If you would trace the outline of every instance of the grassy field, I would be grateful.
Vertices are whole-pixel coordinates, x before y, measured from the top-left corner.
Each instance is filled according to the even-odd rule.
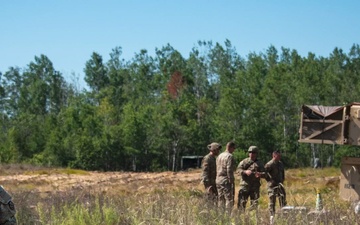
[[[7,165],[0,168],[1,175],[0,182],[12,196],[17,209],[17,216],[18,224],[69,225],[92,225],[109,225],[122,224],[126,225],[153,224],[165,225],[178,224],[188,225],[213,224],[269,224],[268,202],[265,181],[262,185],[259,209],[242,213],[234,209],[232,215],[228,215],[218,208],[206,203],[203,197],[203,189],[199,179],[201,170],[193,170],[182,172],[143,173],[115,172],[104,173],[92,171],[46,168],[40,168],[22,165]],[[277,212],[274,224],[360,224],[359,216],[354,213],[353,203],[340,199],[339,193],[340,169],[336,168],[314,169],[310,168],[286,170],[286,185],[288,205],[305,207],[307,211],[285,213]],[[315,210],[317,188],[321,191],[324,210],[320,213],[310,213]]]

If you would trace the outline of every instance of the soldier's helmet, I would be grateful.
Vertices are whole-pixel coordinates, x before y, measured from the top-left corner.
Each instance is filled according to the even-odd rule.
[[[250,146],[248,150],[248,153],[258,153],[259,150],[257,146]]]
[[[219,144],[220,143],[215,142],[212,143],[207,146],[207,148],[210,150],[208,151],[219,150],[223,147]]]

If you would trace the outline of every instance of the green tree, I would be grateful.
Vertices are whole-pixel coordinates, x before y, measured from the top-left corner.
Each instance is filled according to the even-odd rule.
[[[156,50],[159,69],[161,72],[161,83],[164,84],[163,89],[160,110],[159,121],[161,121],[159,131],[162,135],[162,139],[158,140],[162,142],[163,155],[167,155],[167,159],[168,169],[177,170],[178,167],[179,157],[184,149],[184,145],[181,144],[186,140],[184,129],[184,127],[187,122],[187,115],[182,113],[181,107],[184,94],[186,88],[187,82],[191,82],[185,71],[186,71],[186,62],[179,52],[174,50],[169,44],[161,49]]]
[[[53,79],[52,78],[56,77],[60,79],[60,74],[54,68],[52,63],[44,54],[39,57],[35,57],[35,62],[31,62],[28,67],[22,75],[23,79],[21,88],[20,93],[19,106],[22,112],[27,112],[32,114],[41,115],[46,115],[49,111],[51,106],[50,95],[51,88],[50,83]]]
[[[268,151],[272,150],[274,144],[271,129],[270,121],[267,120],[267,114],[266,112],[268,104],[263,99],[261,93],[264,89],[265,81],[267,78],[269,69],[263,54],[249,53],[245,67],[245,71],[238,74],[238,81],[237,85],[240,90],[240,95],[243,102],[242,107],[238,109],[242,117],[242,126],[239,134],[241,146],[243,149],[247,149],[251,145],[256,145],[261,149]],[[261,154],[263,157],[265,154]]]
[[[109,80],[109,84],[107,87],[107,95],[110,99],[112,105],[113,104],[115,108],[117,108],[119,115],[123,106],[127,100],[127,96],[124,91],[125,87],[125,83],[130,79],[129,71],[128,67],[124,61],[120,58],[122,54],[122,47],[115,47],[110,54],[110,59],[107,63],[108,72]]]
[[[294,101],[294,90],[296,90],[295,82],[292,82],[297,79],[295,78],[292,70],[290,50],[283,47],[281,57],[278,57],[276,51],[270,48],[268,52],[268,61],[269,71],[266,77],[262,93],[264,102],[266,102],[266,109],[268,113],[267,119],[271,125],[273,131],[272,135],[275,140],[276,145],[274,147],[282,149],[285,153],[289,151],[288,149],[294,147],[289,144],[294,142],[294,135],[297,131],[297,125],[292,118],[298,113],[298,107]],[[279,61],[272,60],[275,59],[279,59]]]
[[[213,119],[217,127],[217,135],[220,140],[225,143],[230,140],[234,140],[238,141],[240,129],[241,131],[242,121],[241,111],[243,108],[243,97],[238,87],[238,80],[237,73],[244,70],[244,63],[229,40],[225,40],[225,48],[218,43],[209,52],[210,68],[210,72],[214,74],[213,76],[218,78],[218,80],[215,79],[211,84],[214,89],[219,94],[218,107],[216,107],[216,115]]]
[[[102,57],[98,53],[94,52],[93,52],[91,56],[91,60],[90,58],[86,63],[84,71],[85,75],[85,80],[88,85],[96,94],[99,93],[102,88],[106,87],[109,83],[109,78],[107,72],[107,67],[104,65]]]
[[[2,79],[2,85],[4,89],[5,93],[5,95],[3,101],[3,108],[7,115],[11,116],[15,116],[18,114],[19,110],[19,102],[21,89],[23,81],[22,76],[20,69],[21,68],[15,67],[10,67],[9,70],[4,75]]]

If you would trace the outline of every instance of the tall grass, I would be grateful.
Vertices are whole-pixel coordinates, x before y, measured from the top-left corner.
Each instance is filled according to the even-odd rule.
[[[17,208],[17,216],[18,224],[35,225],[141,225],[198,225],[207,224],[214,225],[249,224],[264,225],[269,224],[270,216],[267,207],[267,201],[266,184],[262,185],[259,209],[240,213],[235,207],[231,215],[225,212],[203,198],[203,191],[196,181],[182,184],[177,183],[177,188],[152,187],[150,192],[133,191],[129,188],[126,192],[113,190],[99,191],[89,188],[74,188],[67,191],[56,190],[46,193],[33,192],[26,188],[14,190],[12,194]],[[306,207],[306,211],[295,211],[283,212],[278,210],[275,219],[275,224],[286,225],[309,224],[360,224],[360,218],[354,211],[350,202],[343,201],[339,198],[338,181],[339,169],[314,170],[310,169],[287,170],[287,180],[285,184],[287,192],[288,205]],[[316,189],[321,189],[323,200],[324,210],[320,212],[314,211],[316,202]]]
[[[45,197],[28,193],[16,193],[14,198],[19,200],[22,196],[26,196],[17,204],[18,212],[17,216],[18,224],[69,225],[116,225],[114,224],[135,225],[165,225],[176,224],[180,225],[221,224],[269,224],[269,214],[266,207],[260,207],[258,210],[248,211],[242,214],[235,208],[230,215],[213,205],[206,202],[200,194],[194,191],[174,192],[160,191],[149,194],[109,196],[104,193],[91,193],[91,191],[79,191],[74,190],[66,193],[59,193]],[[340,204],[327,198],[324,202],[325,210],[321,213],[316,213],[312,214],[291,212],[287,213],[278,212],[276,216],[276,224],[357,224],[358,217],[352,209],[350,204]]]

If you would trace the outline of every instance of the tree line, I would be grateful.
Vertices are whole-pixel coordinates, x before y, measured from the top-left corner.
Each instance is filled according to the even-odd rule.
[[[310,165],[313,152],[323,161],[332,156],[334,165],[339,165],[342,155],[357,156],[357,148],[352,146],[338,146],[298,144],[300,113],[302,104],[339,105],[360,101],[360,49],[358,44],[354,44],[347,53],[336,47],[328,57],[318,56],[310,52],[306,57],[299,55],[297,51],[283,47],[279,50],[272,46],[259,53],[252,52],[241,57],[228,39],[222,44],[205,41],[199,41],[186,58],[169,44],[157,49],[152,57],[144,48],[130,60],[122,59],[122,47],[111,49],[109,61],[104,61],[102,56],[94,51],[84,66],[84,79],[89,88],[80,90],[75,80],[71,82],[66,81],[61,73],[55,69],[50,59],[44,55],[36,56],[25,68],[11,67],[1,73],[0,98],[0,117],[2,129],[0,136],[0,163],[30,163],[39,165],[110,171],[115,170],[157,171],[162,170],[179,170],[181,156],[207,154],[207,145],[215,141],[224,144],[233,139],[237,145],[235,156],[239,161],[247,155],[245,150],[251,145],[258,145],[261,159],[268,160],[273,150],[282,150],[285,165],[289,167],[301,167]]]

